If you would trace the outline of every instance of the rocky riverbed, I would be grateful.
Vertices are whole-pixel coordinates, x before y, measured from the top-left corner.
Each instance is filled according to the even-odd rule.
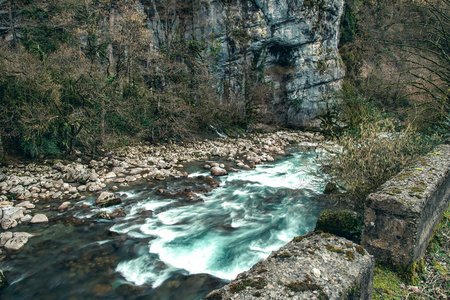
[[[211,189],[217,186],[213,176],[220,176],[241,169],[252,169],[258,164],[273,160],[278,155],[284,155],[286,147],[295,143],[317,139],[312,133],[280,131],[275,133],[255,134],[240,139],[222,138],[181,144],[151,145],[140,145],[119,149],[106,154],[103,158],[86,162],[79,158],[74,162],[67,163],[60,160],[46,161],[42,165],[34,164],[9,166],[7,170],[0,174],[0,218],[1,222],[0,245],[1,256],[3,260],[11,253],[15,253],[21,249],[34,234],[33,232],[24,232],[20,230],[21,224],[48,223],[48,217],[38,207],[39,202],[50,201],[51,205],[43,206],[48,210],[58,211],[49,218],[60,218],[72,206],[89,196],[98,195],[95,205],[103,207],[116,204],[121,201],[116,195],[120,189],[143,180],[151,182],[189,176],[184,164],[196,161],[204,163],[204,168],[209,169],[212,176],[204,178]],[[110,213],[105,213],[92,217],[107,219],[124,217],[124,212],[119,209]],[[183,197],[190,201],[200,201],[197,193],[202,191],[183,191]],[[159,193],[167,193],[168,197],[171,193],[160,189]]]

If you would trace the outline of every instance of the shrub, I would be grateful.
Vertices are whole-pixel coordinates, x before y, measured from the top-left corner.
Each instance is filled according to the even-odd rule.
[[[321,156],[321,161],[324,169],[341,188],[345,190],[347,195],[357,206],[361,208],[367,195],[376,188],[410,164],[420,155],[430,150],[438,141],[437,137],[430,138],[417,133],[409,127],[400,131],[396,130],[396,125],[391,119],[385,119],[378,121],[361,124],[356,132],[347,131],[333,140],[342,148],[336,151],[329,146],[323,145],[328,154]]]

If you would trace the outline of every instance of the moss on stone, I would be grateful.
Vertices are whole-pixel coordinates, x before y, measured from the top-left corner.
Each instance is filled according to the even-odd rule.
[[[249,278],[251,279],[242,279],[230,284],[230,293],[237,293],[241,291],[246,289],[247,287],[251,287],[257,289],[263,289],[267,284],[266,280],[263,278],[259,278],[255,279]]]
[[[345,250],[345,253],[348,260],[350,260],[350,261],[355,259],[354,252],[350,250]]]
[[[355,248],[356,252],[357,252],[363,256],[366,254],[366,253],[363,247],[358,245],[356,245]]]
[[[336,247],[332,245],[328,244],[327,246],[326,244],[326,249],[329,251],[337,253],[344,253],[344,250],[340,248]]]
[[[292,256],[292,254],[287,251],[282,251],[284,252],[278,253],[273,257],[280,258],[287,258]]]
[[[341,210],[336,212],[331,210],[324,210],[319,217],[315,229],[317,231],[322,231],[328,233],[334,234],[354,241],[359,242],[361,236],[363,220],[362,217],[355,212],[348,210]]]
[[[321,291],[323,288],[320,286],[316,284],[310,283],[304,281],[301,281],[297,282],[291,282],[285,285],[287,288],[294,292],[313,291]]]

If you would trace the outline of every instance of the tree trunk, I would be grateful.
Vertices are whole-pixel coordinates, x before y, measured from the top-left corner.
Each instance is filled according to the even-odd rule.
[[[0,163],[3,160],[5,152],[4,151],[2,140],[2,136],[0,133]]]
[[[100,140],[101,146],[104,146],[105,142],[105,118],[106,114],[105,105],[105,101],[103,98],[101,101],[101,113],[100,119],[101,117],[100,124]]]
[[[9,6],[8,10],[9,16],[9,24],[10,30],[12,34],[11,46],[14,47],[16,46],[17,42],[17,37],[15,29],[13,14],[13,0],[9,0]]]

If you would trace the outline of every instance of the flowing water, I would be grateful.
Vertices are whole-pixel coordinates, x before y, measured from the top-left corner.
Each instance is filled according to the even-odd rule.
[[[296,152],[271,164],[260,165],[254,170],[235,172],[221,178],[219,187],[207,190],[203,189],[206,174],[197,163],[190,167],[193,172],[187,179],[172,180],[151,185],[142,184],[117,192],[123,200],[121,206],[128,216],[111,220],[92,219],[93,215],[101,211],[112,213],[117,207],[101,209],[91,207],[96,198],[92,197],[78,203],[69,213],[59,214],[54,211],[47,211],[53,221],[43,225],[23,225],[20,230],[40,234],[31,239],[13,260],[8,260],[0,265],[6,273],[11,285],[0,292],[0,299],[128,299],[132,298],[159,299],[200,299],[210,291],[221,286],[297,236],[313,230],[318,215],[328,204],[320,197],[325,185],[325,179],[316,173],[315,152]],[[187,201],[183,195],[192,190],[201,195],[195,201]]]

